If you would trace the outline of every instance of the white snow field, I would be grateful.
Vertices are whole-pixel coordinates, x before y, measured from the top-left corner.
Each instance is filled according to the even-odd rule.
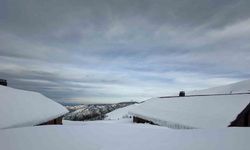
[[[0,109],[0,129],[7,128],[22,127],[27,126],[31,126],[46,122],[61,116],[68,112],[66,108],[50,99],[46,97],[39,93],[28,91],[21,90],[3,86],[0,86],[0,98],[1,102]]]
[[[81,125],[96,124],[94,125],[101,124],[99,125],[106,124],[133,124],[133,122],[131,118],[124,118],[126,119],[112,120],[103,120],[87,121],[77,121],[63,120],[63,125]],[[136,123],[135,125],[137,125]]]
[[[0,98],[2,102],[0,106],[0,149],[7,150],[104,150],[248,150],[250,146],[250,127],[235,128],[237,127],[226,128],[249,103],[250,101],[250,95],[247,94],[241,95],[208,96],[192,97],[160,98],[153,98],[140,104],[132,105],[119,109],[107,114],[106,120],[98,121],[88,121],[87,122],[62,120],[64,125],[34,126],[33,125],[39,124],[60,116],[68,112],[64,107],[38,93],[19,90],[7,87],[0,86]],[[130,117],[131,114],[154,122],[162,126],[157,126],[148,124],[135,124]],[[248,91],[247,86],[243,88],[239,85],[231,89],[225,91],[244,91]],[[186,128],[201,128],[203,129],[181,130],[172,130],[171,128],[185,129]],[[170,128],[161,127],[166,126]]]
[[[0,141],[1,149],[8,150],[70,150],[68,149],[77,150],[93,150],[97,149],[102,150],[237,150],[247,150],[250,146],[249,137],[250,139],[250,128],[230,128],[207,130],[193,129],[195,130],[171,130],[167,128],[154,126],[148,125],[120,124],[97,124],[93,123],[82,126],[49,126],[29,127],[12,129],[0,130]]]
[[[14,128],[10,129],[0,130],[0,149],[3,150],[98,150],[100,149],[95,143],[91,142],[81,130],[78,131],[78,129],[73,127],[53,126],[51,125],[49,126],[26,127],[20,128]]]
[[[237,116],[250,102],[250,97],[249,93],[244,95],[234,95],[212,96],[208,96],[186,97],[164,98],[154,98],[146,101],[130,111],[131,115],[135,116],[154,122],[154,123],[162,126],[166,126],[170,128],[180,129],[199,128],[214,128],[227,127],[231,122],[235,120]]]
[[[198,90],[192,91],[185,93],[188,95],[195,95],[199,94],[197,95],[208,94],[223,94],[240,93],[246,93],[246,92],[250,93],[250,80],[245,80],[235,83],[227,85],[215,87],[202,90]]]

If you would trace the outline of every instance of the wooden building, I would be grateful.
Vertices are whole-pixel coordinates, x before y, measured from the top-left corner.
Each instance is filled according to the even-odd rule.
[[[63,116],[56,118],[52,120],[50,120],[44,123],[39,124],[38,126],[45,125],[62,125],[62,122]]]

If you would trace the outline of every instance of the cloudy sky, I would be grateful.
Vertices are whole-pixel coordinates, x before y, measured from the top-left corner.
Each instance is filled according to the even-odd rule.
[[[180,90],[193,90],[231,83],[250,78],[250,0],[244,0],[125,0],[20,0],[0,0],[0,77],[8,80],[9,86],[22,89],[37,91],[57,101],[90,103],[95,102],[101,103],[134,100],[144,100],[151,97],[175,94]]]

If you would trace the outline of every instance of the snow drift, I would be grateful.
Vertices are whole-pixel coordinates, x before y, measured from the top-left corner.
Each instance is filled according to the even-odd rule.
[[[83,126],[54,126],[34,127],[20,128],[0,131],[0,141],[1,149],[10,150],[26,150],[30,149],[35,150],[68,150],[70,149],[77,150],[137,150],[191,150],[247,150],[250,146],[249,140],[250,136],[250,128],[231,128],[207,130],[171,130],[166,128],[148,125],[122,124],[97,124],[94,123]]]
[[[206,94],[223,94],[240,93],[246,93],[246,92],[250,93],[250,80],[246,80],[242,81],[235,83],[227,85],[220,86],[206,89],[202,90],[198,90],[187,92],[187,95],[194,95],[199,94],[197,95]]]

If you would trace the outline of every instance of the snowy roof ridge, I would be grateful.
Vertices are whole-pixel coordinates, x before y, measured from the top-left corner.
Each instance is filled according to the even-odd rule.
[[[249,92],[250,90],[250,79],[246,80],[245,80],[238,82],[226,85],[219,86],[206,89],[190,91],[186,92],[189,94],[209,94],[218,93],[222,94],[225,93],[231,94],[230,93],[247,92]]]
[[[196,97],[201,96],[199,97],[204,96],[224,96],[237,95],[241,95],[250,94],[250,92],[238,92],[234,93],[224,93],[220,94],[216,93],[212,94],[213,93],[209,94],[193,94],[182,96],[162,96],[157,98],[175,98],[180,97],[178,98],[187,97]]]

